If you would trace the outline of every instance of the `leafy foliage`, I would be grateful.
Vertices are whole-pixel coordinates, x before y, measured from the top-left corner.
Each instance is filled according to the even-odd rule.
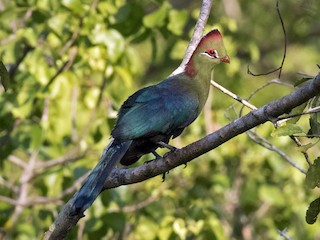
[[[320,158],[317,158],[314,162],[309,168],[306,177],[306,183],[307,187],[312,188],[319,187],[320,183]]]
[[[306,222],[310,224],[316,223],[315,222],[320,211],[320,198],[318,198],[316,199],[310,203],[309,207],[306,213]]]
[[[161,80],[171,73],[181,60],[198,16],[199,5],[182,1],[134,1],[114,0],[89,1],[83,0],[41,1],[2,1],[0,8],[0,56],[4,66],[0,66],[1,75],[0,102],[0,233],[11,239],[39,239],[52,223],[58,211],[80,185],[77,181],[95,165],[109,138],[120,104],[137,89]],[[296,239],[319,239],[320,233],[317,224],[310,226],[304,222],[303,216],[309,202],[315,199],[314,193],[305,187],[305,176],[287,163],[283,158],[254,143],[243,135],[192,162],[185,168],[177,168],[168,174],[165,182],[161,184],[161,177],[141,183],[104,192],[89,210],[72,235],[71,240],[81,236],[85,239],[251,239],[274,239],[278,237],[277,229],[289,229],[288,234]],[[216,0],[206,30],[218,27],[223,33],[226,47],[231,58],[231,66],[219,66],[215,73],[215,80],[242,97],[246,97],[275,76],[252,77],[246,74],[246,65],[250,63],[252,71],[263,71],[278,67],[283,51],[283,37],[273,1],[235,1],[232,10]],[[296,72],[301,71],[315,76],[317,69],[319,43],[317,34],[319,18],[318,5],[313,1],[302,0],[297,2],[281,1],[280,8],[287,9],[283,14],[289,40],[282,81],[291,84],[297,79]],[[307,152],[312,159],[319,159],[320,153],[318,142],[319,126],[317,114],[296,117],[284,126],[275,131],[270,123],[257,128],[257,133],[271,140],[299,165],[306,170],[309,166],[301,152]],[[198,139],[228,122],[224,115],[225,110],[235,102],[214,89],[213,95],[204,112],[184,133],[181,137],[171,142],[174,146],[181,147]],[[278,85],[265,87],[250,99],[253,104],[260,106],[291,91],[290,87]],[[317,160],[310,166],[307,176],[307,185],[317,186],[319,168]],[[310,206],[306,218],[308,223],[314,222],[319,211],[317,198]],[[297,147],[288,136],[295,134],[302,135],[316,135],[312,138],[301,138],[301,146]],[[306,109],[318,107],[320,102],[315,100],[306,105]],[[237,115],[241,111],[238,103],[232,107]]]

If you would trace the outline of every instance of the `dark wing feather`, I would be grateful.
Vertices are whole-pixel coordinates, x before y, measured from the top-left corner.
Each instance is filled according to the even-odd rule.
[[[199,113],[199,102],[196,93],[191,89],[184,87],[180,87],[173,85],[174,82],[171,83],[167,82],[167,84],[161,84],[145,88],[140,90],[128,98],[123,105],[120,110],[116,125],[112,132],[112,136],[117,139],[127,140],[131,139],[135,139],[143,137],[151,137],[159,134],[168,135],[178,135],[177,132],[181,133],[182,129],[195,120]]]

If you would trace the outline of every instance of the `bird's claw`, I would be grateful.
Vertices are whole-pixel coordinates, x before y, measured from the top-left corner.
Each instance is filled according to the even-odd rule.
[[[166,148],[173,152],[173,151],[177,150],[177,148],[164,142],[160,141],[159,143],[158,141],[158,145],[160,145],[160,147]]]
[[[151,152],[155,157],[156,158],[151,160],[145,161],[145,164],[147,164],[155,160],[161,159],[163,157],[161,156],[154,150]]]
[[[165,172],[164,172],[162,176],[162,182],[164,182],[166,177],[166,174],[169,174],[169,171]]]

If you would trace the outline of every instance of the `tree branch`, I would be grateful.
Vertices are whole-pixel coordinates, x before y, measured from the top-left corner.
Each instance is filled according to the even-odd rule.
[[[234,121],[213,133],[183,148],[167,154],[162,158],[134,168],[124,169],[114,169],[109,178],[106,180],[104,188],[108,189],[130,184],[144,181],[148,179],[164,173],[180,165],[184,164],[209,151],[214,149],[224,143],[238,135],[279,116],[286,113],[320,93],[320,72],[315,78],[296,91],[282,98],[261,107]],[[73,197],[64,207],[52,226],[46,234],[44,239],[64,239],[83,215],[81,214],[71,216]]]
[[[185,66],[191,57],[193,53],[201,39],[203,34],[203,31],[210,13],[212,5],[212,0],[203,0],[199,16],[195,27],[194,32],[183,59],[180,65],[171,75],[175,75],[181,73],[184,69]]]

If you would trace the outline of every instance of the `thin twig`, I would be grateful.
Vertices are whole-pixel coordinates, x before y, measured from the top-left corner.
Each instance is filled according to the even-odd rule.
[[[304,156],[306,160],[306,162],[307,162],[310,167],[311,165],[310,159],[308,153],[304,150],[301,151],[301,152]],[[290,136],[291,139],[295,142],[298,147],[301,147],[302,145],[298,138],[293,136]]]
[[[156,195],[152,195],[148,197],[148,198],[143,201],[133,205],[127,206],[126,206],[123,208],[122,209],[123,212],[136,212],[138,210],[143,208],[147,206],[153,202],[157,200],[157,196]]]
[[[84,180],[88,175],[88,173],[87,173],[77,179],[73,184],[73,185],[63,191],[59,196],[55,197],[47,197],[39,196],[35,198],[32,198],[26,197],[22,200],[17,200],[3,196],[0,195],[0,201],[3,201],[15,206],[18,206],[22,208],[28,207],[36,205],[45,204],[55,203],[62,204],[62,199],[66,196],[73,193],[80,186]]]
[[[9,161],[22,168],[23,169],[27,168],[28,164],[26,163],[22,160],[16,156],[12,155],[11,154],[8,158]]]
[[[50,168],[58,165],[62,165],[67,163],[75,161],[82,158],[86,155],[86,152],[78,153],[79,149],[80,148],[76,147],[75,148],[65,155],[59,158],[53,159],[46,162],[37,162],[37,163],[36,167],[42,169]]]
[[[261,146],[271,151],[275,152],[288,162],[291,165],[295,168],[297,169],[304,174],[306,174],[307,171],[299,166],[288,156],[269,141],[251,130],[249,130],[248,132],[247,130],[247,135],[255,142]]]
[[[77,87],[74,87],[72,90],[71,107],[71,138],[73,142],[76,142],[77,140],[77,135],[78,137],[77,130],[77,103],[78,99],[79,91]]]
[[[16,205],[15,206],[19,205],[19,202],[16,200],[5,196],[1,196],[0,194],[0,201],[2,201],[8,203],[12,205]]]
[[[281,79],[281,75],[282,71],[286,56],[287,46],[287,36],[286,31],[282,17],[279,6],[279,0],[277,0],[277,5],[276,3],[277,11],[278,15],[280,20],[283,31],[284,37],[284,49],[283,56],[279,71],[278,78]]]
[[[22,54],[15,63],[10,66],[9,71],[9,76],[11,80],[11,82],[14,78],[16,72],[18,68],[25,58],[29,52],[31,52],[34,48],[28,45],[25,45],[22,51]]]
[[[17,198],[17,204],[15,204],[15,207],[11,217],[12,227],[18,221],[19,217],[23,211],[25,203],[26,203],[28,197],[30,184],[30,179],[32,179],[34,173],[34,169],[37,162],[37,156],[38,152],[33,152],[30,157],[30,159],[27,166],[24,170],[20,178],[20,185],[19,194]]]
[[[12,183],[6,180],[1,176],[0,177],[0,185],[1,185],[11,190],[15,193],[19,192],[18,191],[18,187]]]
[[[279,70],[278,78],[279,78],[280,80],[282,71],[286,56],[287,46],[287,36],[284,24],[280,10],[279,5],[279,0],[277,0],[276,6],[278,15],[279,17],[284,35],[284,51],[282,61],[279,67],[273,70],[264,73],[254,74],[250,69],[248,64],[247,69],[247,73],[253,76],[257,76],[268,75],[275,72]]]
[[[62,72],[66,71],[71,67],[78,52],[78,48],[73,48],[69,55],[68,59],[62,64],[60,68],[58,68],[55,74],[50,78],[48,82],[43,89],[43,91],[46,91],[51,85],[54,81]]]
[[[204,28],[207,22],[208,17],[209,17],[212,5],[212,0],[203,0],[200,12],[193,34],[186,51],[183,59],[180,65],[170,76],[175,75],[180,73],[184,70],[185,66],[191,57],[193,53],[201,39],[203,34]]]
[[[287,229],[286,227],[285,229],[281,230],[277,230],[277,231],[282,238],[283,236],[283,239],[287,240],[291,240],[293,239],[286,234],[288,230]]]
[[[307,110],[303,112],[295,114],[288,115],[284,117],[280,117],[278,118],[279,120],[288,119],[288,120],[295,117],[299,117],[303,115],[311,114],[315,113],[320,112],[320,106],[316,106],[318,107],[310,108]]]
[[[252,110],[254,110],[258,108],[256,107],[240,97],[230,91],[217,83],[215,81],[211,80],[210,84],[217,88],[221,91],[227,95],[228,95],[237,101],[241,103],[245,106],[251,109]]]
[[[97,108],[98,110],[103,98],[104,90],[106,86],[108,80],[104,75],[103,80],[100,86],[100,92],[98,98],[96,102],[95,107],[88,118],[88,120],[85,126],[79,135],[80,135],[78,141],[84,137],[88,132],[90,129],[91,124],[93,123],[97,113]]]

